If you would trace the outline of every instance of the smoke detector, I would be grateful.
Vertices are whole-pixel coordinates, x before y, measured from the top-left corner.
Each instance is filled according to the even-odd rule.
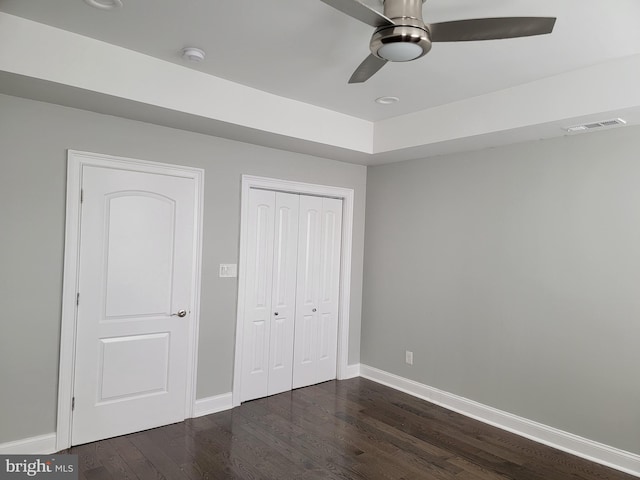
[[[193,47],[187,47],[182,50],[181,54],[184,59],[189,61],[196,62],[202,62],[205,58],[205,52],[201,49]]]

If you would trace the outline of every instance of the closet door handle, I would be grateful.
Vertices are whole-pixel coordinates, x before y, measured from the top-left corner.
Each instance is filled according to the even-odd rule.
[[[279,315],[279,312],[274,312],[274,315],[277,316]]]
[[[312,312],[316,312],[317,310],[318,309],[314,308],[313,307]]]

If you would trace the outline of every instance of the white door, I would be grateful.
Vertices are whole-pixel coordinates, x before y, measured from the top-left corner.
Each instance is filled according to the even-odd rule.
[[[293,388],[306,386],[336,378],[338,327],[338,314],[342,212],[342,201],[337,199],[307,196],[302,195],[300,199],[299,239],[298,248],[298,264],[294,351]]]
[[[291,390],[292,384],[296,289],[299,197],[294,194],[276,193],[276,202],[273,284],[272,288],[271,321],[269,351],[269,370],[268,395],[272,395],[286,391]]]
[[[79,277],[79,300],[77,318],[72,444],[76,445],[180,421],[185,418],[186,382],[188,371],[188,324],[191,320],[192,270],[194,263],[195,196],[196,189],[194,179],[85,165],[82,174],[83,201],[81,210]]]
[[[249,193],[248,226],[247,277],[243,331],[244,340],[241,381],[241,401],[262,397],[291,389],[293,350],[298,221],[298,195],[255,189],[251,189]]]

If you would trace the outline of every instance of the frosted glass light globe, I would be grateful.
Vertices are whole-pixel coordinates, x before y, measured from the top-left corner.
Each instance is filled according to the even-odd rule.
[[[379,56],[387,60],[397,62],[401,62],[413,60],[421,56],[423,52],[423,50],[421,46],[415,43],[407,42],[397,42],[386,44],[379,48],[378,53]]]

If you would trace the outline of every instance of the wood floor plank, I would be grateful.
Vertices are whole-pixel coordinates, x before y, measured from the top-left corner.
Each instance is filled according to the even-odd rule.
[[[123,461],[127,463],[134,473],[141,479],[146,479],[150,478],[158,480],[161,480],[165,478],[153,465],[147,458],[130,440],[129,436],[124,436],[111,439],[116,452],[119,454]]]
[[[143,432],[75,447],[66,452],[79,454],[79,478],[89,480],[200,480],[204,479],[283,480],[638,480],[634,477],[534,442],[362,378],[328,382],[245,403],[234,409]]]
[[[138,480],[138,477],[128,464],[115,449],[112,438],[100,442],[102,446],[100,461],[101,463],[113,478],[119,478],[123,480]]]
[[[132,444],[143,453],[148,460],[161,475],[169,480],[186,480],[189,478],[172,459],[166,456],[159,445],[152,440],[152,436],[147,432],[134,434],[129,437]]]

